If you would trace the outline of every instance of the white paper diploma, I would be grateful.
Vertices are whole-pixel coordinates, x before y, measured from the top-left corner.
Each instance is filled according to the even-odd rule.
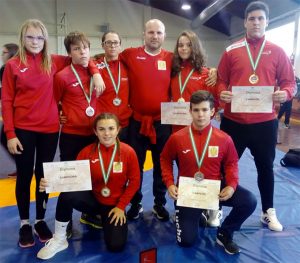
[[[177,205],[179,206],[195,208],[206,209],[219,210],[219,200],[220,186],[221,180],[216,180],[204,179],[201,181],[197,181],[191,177],[187,177],[179,176],[178,194]]]
[[[71,161],[55,162],[51,162],[43,163],[44,176],[47,181],[49,185],[46,189],[46,193],[57,192],[66,192],[79,191],[90,190],[92,189],[90,167],[89,160],[80,160],[78,161]]]
[[[274,86],[232,86],[232,93],[233,95],[231,103],[231,112],[252,113],[271,113],[273,108],[273,104],[272,95],[274,92]]]
[[[189,112],[190,104],[189,102],[162,102],[161,105],[161,122],[162,124],[183,125],[190,125],[192,121],[192,120],[191,116]]]

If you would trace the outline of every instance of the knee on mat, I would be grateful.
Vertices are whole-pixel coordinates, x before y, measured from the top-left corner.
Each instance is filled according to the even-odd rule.
[[[106,246],[107,244],[107,249],[111,252],[119,252],[123,251],[124,247],[125,247],[126,243],[114,243],[108,244],[107,242]]]
[[[185,239],[178,237],[177,238],[177,244],[182,247],[190,247],[194,245],[195,243],[195,239]]]

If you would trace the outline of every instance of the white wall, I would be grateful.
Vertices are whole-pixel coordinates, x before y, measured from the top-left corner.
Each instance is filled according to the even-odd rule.
[[[123,48],[142,45],[143,41],[142,35],[144,23],[151,18],[157,18],[161,20],[165,23],[167,36],[164,44],[164,48],[173,51],[176,39],[182,30],[191,29],[190,25],[191,21],[151,7],[125,0],[0,0],[0,45],[10,42],[17,42],[19,27],[26,19],[35,18],[42,20],[45,24],[49,32],[50,38],[50,46],[51,52],[60,53],[64,54],[63,37],[70,31],[77,30],[85,32],[88,36],[91,42],[91,53],[94,54],[103,52],[100,46],[100,42],[99,38],[103,34],[100,30],[100,25],[108,25],[110,29],[119,32],[122,38],[122,44]],[[204,27],[199,27],[196,31],[200,37],[208,54],[208,66],[217,66],[220,56],[224,49],[228,44],[226,36],[208,28]]]

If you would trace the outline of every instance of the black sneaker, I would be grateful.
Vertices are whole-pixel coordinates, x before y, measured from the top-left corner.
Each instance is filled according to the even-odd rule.
[[[53,236],[51,231],[48,227],[45,221],[42,220],[35,224],[34,225],[34,232],[39,238],[40,242],[45,242],[52,238]]]
[[[218,230],[217,232],[217,236],[216,241],[220,246],[223,246],[227,254],[233,255],[239,253],[240,253],[240,249],[237,244],[233,241],[231,237],[223,231]]]
[[[157,218],[162,221],[168,221],[169,219],[169,213],[165,208],[164,206],[160,205],[154,205],[152,211]]]
[[[32,228],[29,224],[26,224],[22,226],[19,231],[19,246],[23,248],[30,247],[35,245],[35,242],[33,237]]]
[[[143,208],[141,204],[134,205],[132,204],[129,210],[128,210],[126,214],[129,221],[130,220],[134,220],[139,218],[140,214],[141,213],[143,212]]]
[[[81,215],[80,222],[83,224],[85,224],[97,229],[101,229],[103,228],[102,224],[102,220],[100,216],[98,215],[90,215],[83,213]]]

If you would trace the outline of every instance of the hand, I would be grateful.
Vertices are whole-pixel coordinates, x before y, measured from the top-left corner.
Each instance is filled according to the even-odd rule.
[[[220,95],[220,100],[225,103],[230,103],[232,99],[233,95],[231,91],[222,91]]]
[[[282,90],[278,90],[274,92],[273,95],[273,101],[275,102],[284,103],[287,99],[287,92],[283,90],[281,91]]]
[[[233,187],[230,186],[226,186],[226,187],[222,189],[219,195],[219,200],[221,201],[225,201],[231,198],[234,193],[234,191],[235,191]]]
[[[215,68],[210,68],[208,76],[209,77],[205,79],[205,82],[207,86],[212,86],[216,85],[217,79],[217,69]]]
[[[39,192],[44,192],[46,187],[48,187],[49,186],[47,180],[45,178],[41,178],[39,186]]]
[[[60,111],[59,120],[60,124],[62,124],[62,125],[67,123],[67,116],[63,115],[63,113],[64,112]]]
[[[174,185],[172,185],[168,187],[168,193],[171,198],[175,200],[179,199],[178,198],[178,188]]]
[[[94,87],[96,91],[96,97],[98,97],[102,94],[105,89],[105,84],[102,77],[99,73],[97,73],[93,75],[93,79]]]
[[[10,138],[7,142],[8,151],[12,154],[21,154],[23,150],[23,146],[22,145],[17,137],[11,139]],[[18,150],[19,148],[20,150],[20,151]]]
[[[126,218],[124,210],[121,209],[117,207],[114,208],[109,212],[108,217],[109,217],[113,216],[112,217],[110,221],[110,225],[111,224],[115,221],[115,224],[113,225],[117,226],[119,222],[121,226],[126,223]]]

